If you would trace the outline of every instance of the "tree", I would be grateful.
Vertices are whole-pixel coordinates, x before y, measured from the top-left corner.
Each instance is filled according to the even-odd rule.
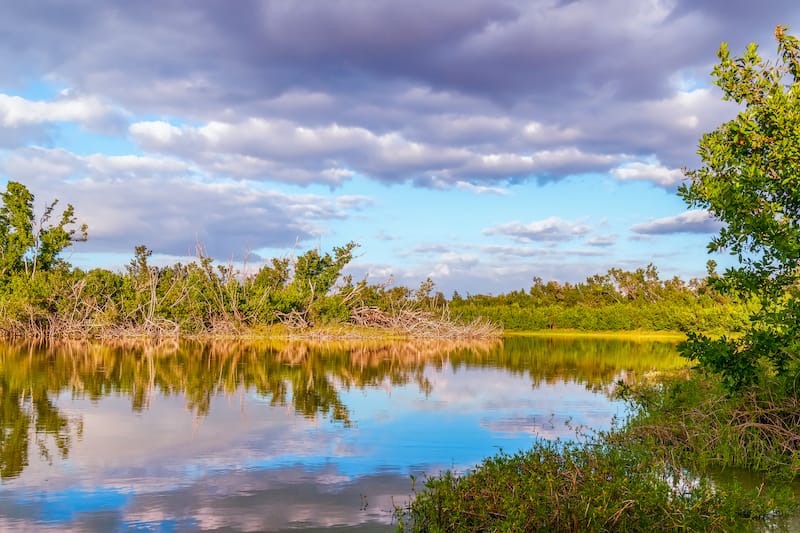
[[[754,383],[762,372],[780,377],[791,385],[800,375],[800,208],[800,41],[786,33],[788,27],[778,26],[775,31],[779,59],[773,64],[759,56],[757,44],[751,43],[741,57],[731,57],[727,45],[723,42],[718,53],[720,63],[713,69],[714,83],[723,90],[723,99],[737,103],[741,109],[737,117],[701,137],[698,153],[704,166],[687,172],[690,182],[679,189],[679,194],[690,206],[706,209],[725,225],[707,246],[711,252],[726,251],[738,258],[739,267],[729,269],[719,278],[709,278],[718,289],[760,299],[760,310],[752,316],[750,328],[743,337],[736,339],[723,338],[713,341],[701,335],[691,335],[682,348],[684,355],[697,358],[702,366],[722,374],[725,383],[732,389],[740,389]]]
[[[85,224],[76,229],[72,227],[76,222],[73,205],[67,206],[56,224],[51,223],[58,200],[54,201],[47,205],[38,221],[34,217],[33,203],[34,197],[24,184],[9,180],[5,193],[0,193],[1,204],[0,209],[0,278],[23,271],[33,279],[38,271],[47,271],[62,263],[59,256],[63,250],[78,241],[85,241],[87,236]]]

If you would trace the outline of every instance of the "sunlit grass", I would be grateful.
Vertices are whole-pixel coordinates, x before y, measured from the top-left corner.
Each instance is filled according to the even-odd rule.
[[[506,330],[503,334],[504,337],[539,337],[546,338],[550,337],[567,338],[581,338],[614,339],[652,341],[677,342],[685,340],[685,333],[680,332],[660,331],[634,330],[593,331],[570,329],[550,329],[548,330],[526,331],[512,331]]]

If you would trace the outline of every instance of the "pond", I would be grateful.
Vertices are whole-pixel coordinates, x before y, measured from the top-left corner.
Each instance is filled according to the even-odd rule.
[[[428,342],[281,342],[67,343],[45,346],[0,344],[0,530],[109,531],[267,531],[333,529],[391,532],[392,509],[408,501],[414,476],[433,475],[444,469],[466,470],[497,451],[513,452],[527,448],[536,439],[573,439],[590,430],[607,429],[614,419],[625,415],[625,405],[609,396],[614,383],[627,375],[684,366],[671,343],[584,339],[514,337],[478,343]]]

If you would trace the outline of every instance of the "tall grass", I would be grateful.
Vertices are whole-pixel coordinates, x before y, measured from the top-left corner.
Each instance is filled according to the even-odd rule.
[[[691,479],[668,463],[656,459],[644,447],[622,447],[603,442],[577,443],[539,441],[528,451],[514,455],[499,454],[486,460],[465,476],[457,476],[450,472],[426,480],[424,489],[417,493],[412,503],[395,511],[399,531],[437,532],[530,531],[602,532],[681,531],[747,531],[787,502],[778,494],[756,494],[739,489],[722,489],[702,480]]]
[[[733,467],[768,472],[773,476],[788,478],[800,478],[800,398],[793,392],[782,391],[780,387],[765,380],[758,386],[734,395],[729,395],[716,375],[696,372],[690,379],[682,378],[674,379],[659,386],[625,385],[620,388],[620,394],[628,398],[639,411],[622,432],[612,435],[613,439],[625,445],[641,444],[681,463],[692,465],[697,468],[724,468]]]
[[[800,401],[795,394],[766,386],[735,397],[726,395],[717,378],[683,370],[665,381],[619,383],[619,392],[635,406],[635,415],[611,431],[587,437],[583,442],[535,442],[531,450],[513,455],[501,454],[488,459],[463,476],[448,472],[428,479],[409,505],[395,509],[399,530],[424,532],[455,531],[744,531],[773,527],[779,515],[796,512],[799,503],[784,481],[800,478]],[[728,484],[714,484],[702,475],[705,470],[733,467],[759,471],[782,481],[746,489]]]

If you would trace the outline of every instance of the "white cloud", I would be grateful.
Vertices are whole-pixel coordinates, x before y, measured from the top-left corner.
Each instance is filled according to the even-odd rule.
[[[95,96],[74,96],[67,92],[62,99],[51,101],[35,101],[16,96],[0,93],[0,125],[10,128],[17,128],[28,125],[61,122],[76,122],[95,129],[104,129],[121,120],[124,113],[119,109],[105,103]]]
[[[681,169],[669,169],[659,164],[640,162],[637,161],[625,164],[611,170],[611,174],[621,181],[643,181],[650,182],[662,187],[669,188],[674,187],[682,181],[685,177]]]
[[[631,226],[631,230],[634,234],[641,235],[656,235],[678,233],[712,233],[718,231],[722,226],[721,222],[712,217],[706,210],[691,210],[674,216],[655,219],[642,223]]]
[[[581,131],[576,127],[562,127],[554,125],[544,124],[537,121],[531,121],[526,124],[523,129],[525,138],[536,143],[546,143],[550,144],[568,142],[573,142],[581,136]]]
[[[503,235],[508,236],[517,241],[522,242],[544,241],[549,242],[558,242],[571,240],[588,234],[592,228],[578,222],[567,221],[556,217],[550,217],[543,220],[528,223],[514,222],[498,224],[482,231],[486,235]]]
[[[408,181],[434,187],[442,187],[449,183],[477,193],[502,194],[498,188],[471,186],[476,181],[554,177],[594,170],[605,170],[620,160],[622,156],[587,152],[573,146],[558,147],[528,153],[484,151],[484,148],[433,144],[412,139],[397,131],[377,133],[363,127],[337,124],[310,126],[284,119],[254,117],[237,123],[214,121],[201,126],[176,126],[162,121],[138,122],[131,125],[129,131],[134,141],[145,150],[187,158],[199,165],[236,176],[301,183],[319,182],[336,185],[358,173],[387,182]],[[489,120],[485,117],[475,117],[476,123]]]
[[[319,238],[327,233],[326,222],[347,218],[351,213],[372,205],[374,200],[362,195],[343,195],[292,194],[266,189],[248,181],[235,182],[204,179],[193,175],[193,171],[179,160],[147,156],[110,156],[99,154],[80,156],[62,149],[25,148],[15,151],[0,161],[0,171],[11,179],[25,183],[39,200],[48,201],[55,198],[74,205],[78,220],[89,225],[89,242],[81,244],[79,251],[126,252],[143,243],[158,253],[180,255],[190,253],[196,240],[203,242],[213,257],[225,258],[263,247],[291,247],[296,243]]]
[[[95,154],[77,158],[86,163],[90,171],[105,175],[123,174],[130,175],[141,175],[147,177],[151,177],[155,175],[180,174],[187,174],[191,168],[184,162],[178,159],[153,157],[134,155],[111,156],[102,154]]]
[[[72,177],[78,179],[89,176],[99,177],[101,176],[118,180],[141,177],[150,179],[165,176],[187,176],[193,173],[192,168],[183,161],[172,158],[131,155],[116,156],[101,154],[95,154],[83,156],[58,148],[53,149],[32,147],[19,149],[0,160],[0,170],[17,180],[25,182],[40,180],[43,175],[55,179]]]
[[[669,97],[645,105],[653,117],[663,120],[664,124],[676,129],[684,129],[699,134],[698,127],[702,124],[708,123],[707,118],[715,118],[721,114],[727,114],[730,104],[721,100],[718,94],[708,88],[697,88],[689,90],[678,91]]]
[[[587,153],[575,147],[565,147],[556,149],[536,151],[530,154],[508,153],[473,154],[468,163],[462,168],[453,173],[480,178],[500,178],[560,176],[594,170],[599,171],[604,170],[619,160],[621,156],[603,154]]]
[[[185,126],[178,127],[164,122],[137,122],[130,126],[131,136],[143,149],[188,158],[200,165],[215,169],[266,180],[296,181],[300,183],[319,182],[337,185],[358,172],[391,181],[398,175],[402,181],[419,171],[457,166],[465,163],[471,154],[465,149],[436,147],[407,139],[396,131],[378,135],[364,128],[334,124],[311,127],[281,119],[251,118],[239,123],[231,123],[215,121],[199,127]]]
[[[148,121],[144,122],[138,122],[134,123],[129,126],[129,132],[137,139],[141,140],[145,143],[151,143],[157,145],[170,145],[183,136],[183,131],[182,129],[167,122],[161,121]]]
[[[510,192],[508,189],[497,187],[482,186],[463,181],[457,181],[454,185],[456,189],[464,190],[478,194],[508,195]]]

